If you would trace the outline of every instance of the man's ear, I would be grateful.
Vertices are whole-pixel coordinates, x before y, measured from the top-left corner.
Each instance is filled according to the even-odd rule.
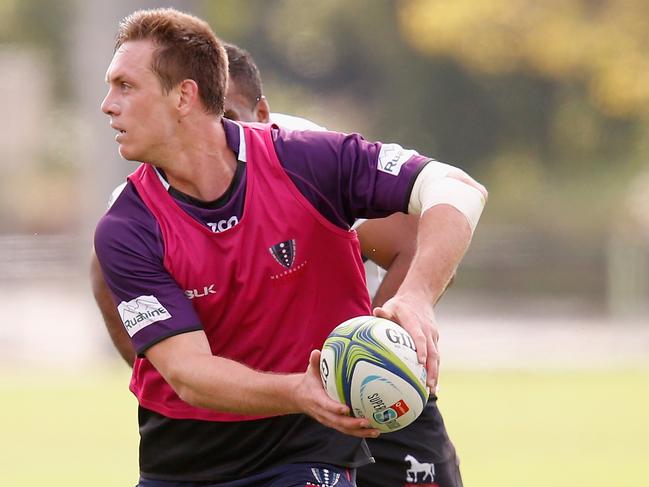
[[[199,96],[198,93],[198,87],[195,81],[191,79],[185,79],[180,84],[178,88],[178,98],[177,107],[181,115],[187,115],[198,101]]]
[[[265,96],[262,95],[257,103],[255,107],[254,114],[257,122],[267,123],[270,122],[270,109],[269,104]]]

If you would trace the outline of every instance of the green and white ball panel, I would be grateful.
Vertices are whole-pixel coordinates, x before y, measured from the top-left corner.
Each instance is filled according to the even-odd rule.
[[[339,383],[335,378],[340,376],[343,362],[341,357],[347,347],[349,340],[341,337],[330,337],[321,351],[320,369],[321,377],[324,387],[330,397],[343,404],[347,404],[342,393],[342,387],[340,393],[338,389]]]
[[[324,386],[329,396],[349,406],[355,416],[368,418],[373,427],[385,432],[395,431],[406,426],[419,416],[427,400],[428,390],[425,384],[426,376],[425,368],[418,363],[414,342],[404,329],[391,321],[370,316],[361,316],[344,322],[333,330],[323,346],[321,358],[321,375]]]
[[[372,335],[386,350],[390,350],[399,360],[409,368],[412,373],[425,387],[426,379],[426,370],[418,361],[414,341],[407,331],[397,324],[391,321],[380,318],[374,318],[372,322],[368,322],[365,326],[372,326]]]

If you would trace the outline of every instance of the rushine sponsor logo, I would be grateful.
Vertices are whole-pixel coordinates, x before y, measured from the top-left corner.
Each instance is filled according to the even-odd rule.
[[[160,303],[155,296],[149,295],[139,297],[127,302],[123,301],[118,306],[118,310],[123,323],[127,331],[131,337],[140,330],[153,323],[159,321],[163,321],[171,318],[171,314]]]
[[[400,173],[402,165],[415,155],[419,155],[416,151],[403,149],[399,144],[383,144],[381,147],[378,158],[378,169],[383,172],[396,176]]]

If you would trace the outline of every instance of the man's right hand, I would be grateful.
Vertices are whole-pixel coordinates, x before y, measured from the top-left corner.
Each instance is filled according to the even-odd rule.
[[[348,407],[329,397],[322,384],[319,371],[320,365],[320,351],[312,350],[307,370],[301,377],[295,390],[295,400],[300,410],[324,425],[348,435],[363,438],[374,438],[380,435],[379,430],[371,428],[368,420],[364,418],[356,418],[351,415]]]

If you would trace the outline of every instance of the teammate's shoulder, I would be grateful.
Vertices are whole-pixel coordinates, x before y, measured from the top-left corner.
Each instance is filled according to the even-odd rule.
[[[114,189],[109,199],[109,208],[99,221],[97,226],[96,233],[106,238],[110,238],[114,235],[132,232],[137,232],[143,229],[149,229],[154,228],[155,219],[138,194],[134,186],[131,182],[127,181]]]
[[[129,181],[125,181],[119,185],[114,189],[109,197],[108,202],[107,208],[111,208],[115,202],[119,197],[122,193],[126,187]]]
[[[287,130],[303,130],[322,131],[326,131],[327,129],[307,119],[300,117],[279,113],[271,113],[270,116],[271,122]]]
[[[132,213],[135,208],[139,208],[144,206],[144,203],[140,197],[134,185],[131,181],[127,181],[117,186],[111,193],[108,199],[108,207],[106,215],[117,215],[121,214],[128,215]],[[137,215],[136,211],[133,215]]]

